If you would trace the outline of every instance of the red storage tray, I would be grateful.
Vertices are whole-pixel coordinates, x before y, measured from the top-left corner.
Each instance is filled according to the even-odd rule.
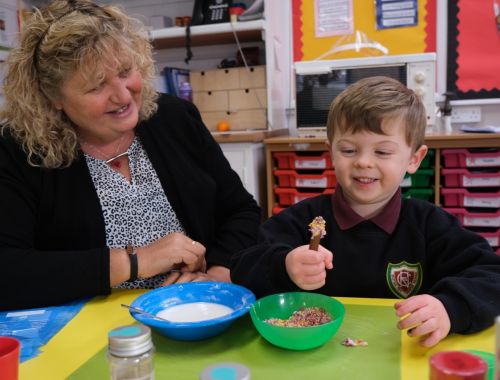
[[[463,188],[441,188],[441,194],[443,197],[443,204],[448,207],[470,207],[493,208],[500,208],[500,190],[493,192],[471,192]]]
[[[472,172],[466,169],[452,169],[446,168],[441,170],[444,180],[445,187],[500,187],[500,170],[489,172]]]
[[[479,167],[493,167],[500,166],[500,150],[496,150],[481,152],[471,152],[467,149],[444,149],[442,152],[445,167],[454,168]]]
[[[309,191],[302,191],[292,188],[281,188],[277,187],[279,188],[275,188],[275,193],[278,197],[280,206],[287,206],[292,205],[301,201],[308,198],[323,194],[334,194],[334,188],[325,189],[324,191],[313,192]]]
[[[480,235],[485,238],[488,242],[493,248],[500,247],[500,228],[495,231],[491,232],[476,232]]]
[[[463,208],[442,208],[446,211],[458,218],[461,223],[464,227],[500,227],[500,209],[495,212],[471,212]]]
[[[287,207],[282,207],[276,206],[272,208],[272,214],[275,215],[279,213],[285,209]]]
[[[334,170],[325,170],[321,173],[314,174],[306,173],[308,174],[299,173],[293,170],[275,170],[273,174],[277,177],[279,186],[282,187],[313,188],[321,188],[334,187],[336,183],[336,179]]]
[[[307,154],[299,154],[295,152],[274,152],[273,155],[277,163],[277,167],[280,169],[329,169],[333,168],[331,158],[329,152],[324,152],[319,155],[316,155],[312,152],[307,152]]]

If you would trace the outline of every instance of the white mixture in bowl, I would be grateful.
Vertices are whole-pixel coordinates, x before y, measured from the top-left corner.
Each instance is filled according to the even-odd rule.
[[[173,306],[160,311],[155,315],[173,322],[197,322],[219,318],[232,313],[234,310],[227,306],[220,304],[208,302],[194,302],[190,303],[186,303]]]

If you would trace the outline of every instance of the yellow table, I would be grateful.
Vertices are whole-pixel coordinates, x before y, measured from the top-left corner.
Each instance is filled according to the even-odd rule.
[[[343,366],[350,366],[359,371],[360,379],[376,379],[366,363],[357,362],[368,352],[388,351],[387,358],[398,354],[394,347],[398,345],[399,369],[392,378],[419,380],[428,378],[428,358],[437,351],[470,349],[494,353],[494,329],[490,328],[480,333],[466,336],[456,335],[450,336],[432,349],[421,348],[415,339],[397,331],[395,327],[396,318],[391,309],[396,300],[380,299],[337,298],[346,305],[347,312],[344,324],[347,330],[343,333],[355,332],[357,326],[366,333],[367,326],[382,337],[386,334],[393,342],[369,341],[369,347],[343,347],[339,343],[344,337],[341,329],[331,342],[315,350],[297,352],[282,350],[270,345],[257,334],[248,317],[244,317],[222,335],[200,342],[175,342],[154,334],[154,342],[157,347],[155,366],[157,379],[196,379],[201,368],[227,357],[232,361],[236,358],[251,369],[253,379],[304,379],[297,369],[309,365],[319,368],[317,373],[310,367],[311,379],[336,379],[334,371],[341,371]],[[54,380],[69,378],[107,378],[104,350],[107,344],[107,333],[113,328],[134,322],[126,309],[120,307],[121,302],[129,304],[144,291],[140,290],[115,291],[110,297],[97,298],[87,303],[77,316],[66,325],[42,350],[39,356],[20,365],[20,379]],[[176,373],[175,362],[183,365],[183,374]],[[263,368],[272,368],[271,377],[263,376]],[[339,356],[345,352],[348,359],[339,362]],[[90,368],[94,370],[86,373],[81,368]],[[352,336],[352,338],[364,338],[367,336]],[[272,367],[272,363],[277,363],[277,367]]]

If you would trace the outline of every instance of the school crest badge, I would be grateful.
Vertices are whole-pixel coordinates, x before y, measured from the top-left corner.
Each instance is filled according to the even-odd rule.
[[[398,298],[407,298],[417,293],[420,288],[422,281],[422,271],[421,264],[419,263],[412,264],[405,261],[396,264],[390,263],[388,264],[386,274],[387,282],[390,289]]]

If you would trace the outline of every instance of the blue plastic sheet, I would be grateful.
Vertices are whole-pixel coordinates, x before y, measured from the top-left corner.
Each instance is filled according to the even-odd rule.
[[[0,336],[10,336],[18,339],[21,343],[21,351],[20,358],[21,362],[34,358],[41,352],[40,348],[44,345],[80,311],[89,298],[80,300],[58,306],[30,309],[12,311],[0,312]]]

